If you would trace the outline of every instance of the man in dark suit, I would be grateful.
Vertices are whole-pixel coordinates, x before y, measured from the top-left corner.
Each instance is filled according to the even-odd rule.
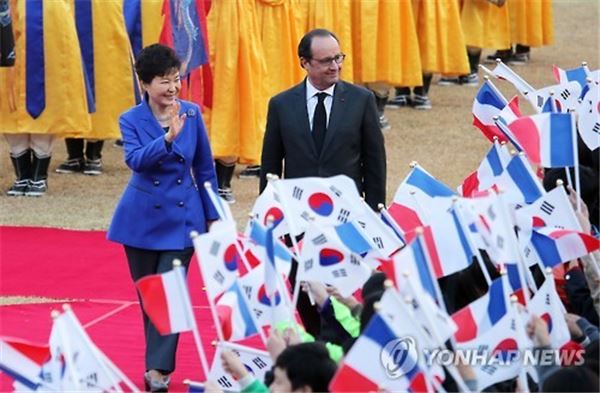
[[[386,158],[383,136],[379,127],[378,114],[374,96],[369,90],[340,80],[340,73],[345,55],[341,52],[338,40],[332,32],[322,29],[316,29],[307,33],[299,43],[298,50],[301,66],[307,71],[307,78],[298,85],[275,96],[270,100],[262,152],[260,187],[261,193],[267,185],[266,175],[270,173],[280,176],[291,178],[312,176],[323,177],[345,174],[354,180],[359,191],[371,208],[376,209],[378,203],[385,203],[386,189]]]
[[[266,175],[270,173],[285,178],[293,178],[313,176],[326,177],[343,174],[353,179],[359,191],[371,208],[376,209],[377,205],[385,202],[386,190],[386,157],[383,137],[379,124],[379,117],[373,93],[366,89],[340,80],[341,67],[345,56],[341,51],[337,37],[329,30],[318,29],[308,32],[301,40],[297,49],[301,65],[308,74],[302,83],[273,97],[269,103],[266,129],[263,142],[260,183],[260,192],[265,189],[267,182]],[[298,298],[298,309],[307,331],[318,338],[320,334],[320,317],[304,293]],[[294,262],[289,281],[294,284],[297,264]]]

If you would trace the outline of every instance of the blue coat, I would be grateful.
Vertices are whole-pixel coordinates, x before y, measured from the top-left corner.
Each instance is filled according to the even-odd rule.
[[[132,171],[132,175],[116,208],[107,236],[110,240],[130,246],[150,250],[179,250],[192,246],[190,231],[206,232],[206,221],[218,219],[218,215],[207,194],[203,184],[208,180],[216,188],[216,178],[213,158],[203,120],[198,106],[190,102],[180,101],[181,106],[180,113],[187,113],[187,118],[181,132],[168,148],[164,138],[165,132],[153,115],[146,100],[122,114],[119,121],[121,130],[126,164]]]

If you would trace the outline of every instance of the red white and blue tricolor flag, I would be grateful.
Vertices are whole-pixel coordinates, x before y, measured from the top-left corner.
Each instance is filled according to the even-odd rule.
[[[486,331],[496,324],[507,312],[507,306],[503,289],[502,278],[498,278],[491,283],[488,293],[452,315],[452,318],[458,327],[455,337],[458,343],[472,340]]]
[[[582,66],[571,69],[565,70],[553,64],[553,74],[557,82],[562,84],[567,82],[574,81],[578,82],[583,90],[584,89],[587,88],[587,79],[590,75],[589,70],[586,66]]]
[[[422,245],[425,240],[425,234],[420,242],[415,234],[411,234],[409,243],[401,250],[392,256],[390,261],[382,263],[380,268],[396,286],[398,289],[403,274],[408,273],[410,280],[421,289],[435,300],[440,300],[437,296],[434,280],[436,279],[431,272],[439,274],[443,276],[443,271],[436,253],[434,261],[430,270],[429,262]],[[427,226],[424,231],[429,231],[429,236],[431,239],[430,230]]]
[[[18,383],[32,390],[36,390],[42,382],[40,378],[40,374],[42,367],[50,358],[50,351],[48,346],[36,344],[24,340],[8,337],[0,337],[0,370]]]
[[[176,268],[165,273],[145,276],[136,282],[136,286],[139,292],[144,310],[160,334],[165,335],[192,330],[195,322],[193,315],[189,315],[186,305],[190,304],[189,295],[183,268]]]
[[[576,139],[575,135],[574,118],[571,113],[544,113],[531,116],[522,117],[512,122],[508,126],[524,149],[532,163],[548,168],[563,167],[571,167],[575,165],[575,147]]]
[[[477,170],[470,175],[464,180],[462,185],[458,191],[465,197],[471,197],[477,192],[484,191],[495,185],[498,177],[502,174],[506,165],[507,165],[511,158],[505,147],[496,141],[495,140],[492,146],[480,164]]]
[[[330,383],[329,389],[332,393],[361,391],[368,392],[385,390],[386,391],[398,391],[417,392],[427,391],[427,386],[425,376],[419,365],[412,351],[389,344],[402,338],[388,322],[379,314],[375,313],[366,328],[347,354]],[[389,376],[387,366],[398,373],[399,377]],[[373,359],[383,359],[385,366]]]
[[[426,225],[429,225],[428,215],[425,209],[430,206],[437,205],[445,208],[449,208],[452,201],[452,197],[456,195],[449,187],[431,175],[417,164],[399,186],[392,202],[403,206],[404,214],[408,212],[410,217],[412,217],[411,222],[415,222],[414,216],[418,217],[420,221]],[[403,224],[398,224],[404,229]]]
[[[505,194],[507,202],[523,205],[533,203],[544,194],[544,190],[532,169],[529,163],[525,157],[520,155],[515,155],[506,166],[505,170],[497,180],[497,185]]]
[[[486,80],[480,88],[474,100],[472,109],[473,119],[473,125],[480,129],[485,136],[492,142],[496,136],[501,141],[507,141],[507,139],[502,131],[496,125],[492,117],[498,116],[503,109],[508,105],[506,98],[494,87],[491,81]],[[517,106],[510,109],[520,114],[517,101]]]
[[[216,300],[216,311],[223,334],[225,340],[240,340],[258,334],[258,329],[252,317],[252,312],[246,300],[238,282],[237,281]]]
[[[600,248],[600,240],[590,235],[576,231],[546,227],[532,230],[531,237],[531,245],[539,257],[541,263],[548,267],[553,267],[560,263],[567,262],[579,258],[597,250]]]

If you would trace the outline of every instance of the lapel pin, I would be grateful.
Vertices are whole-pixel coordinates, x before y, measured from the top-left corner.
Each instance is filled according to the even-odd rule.
[[[187,117],[194,117],[196,113],[196,112],[193,108],[189,108],[186,113]]]

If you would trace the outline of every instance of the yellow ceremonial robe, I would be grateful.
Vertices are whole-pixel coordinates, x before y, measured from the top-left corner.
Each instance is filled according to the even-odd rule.
[[[269,81],[266,85],[266,95],[270,97],[297,84],[305,76],[296,52],[299,39],[296,28],[296,22],[290,0],[256,0],[258,22],[266,67]]]
[[[266,68],[254,0],[213,0],[207,20],[211,64],[213,68],[214,90],[212,112],[205,116],[214,157],[238,157],[239,163],[254,164],[259,163],[266,120],[268,97],[266,93],[266,86],[269,82],[266,76]]]
[[[427,73],[441,73],[447,75],[458,75],[470,73],[464,38],[462,29],[458,4],[456,0],[413,0],[413,9],[419,45],[422,70]]]
[[[302,35],[311,30],[317,28],[324,28],[333,32],[338,38],[342,52],[347,54],[342,67],[342,78],[346,81],[350,82],[355,81],[354,68],[355,56],[352,37],[355,26],[351,23],[352,13],[352,4],[353,0],[329,0],[325,1],[319,0],[305,0],[304,6],[308,6],[307,29]]]
[[[25,1],[16,1],[16,7],[11,7],[15,34],[15,44],[16,60],[14,69],[8,68],[0,68],[0,92],[6,92],[10,87],[16,108],[10,108],[9,101],[4,98],[0,101],[0,133],[31,133],[54,134],[62,136],[83,135],[90,133],[91,123],[87,105],[81,55],[75,25],[73,10],[68,0],[55,0],[43,2],[44,41],[45,110],[35,119],[26,111],[26,62],[25,45],[26,41],[25,20]]]
[[[479,48],[502,49],[507,49],[511,47],[510,27],[509,18],[509,9],[505,3],[501,8],[495,5],[486,0],[464,0],[461,16],[462,26],[466,45]]]
[[[158,43],[163,24],[164,18],[162,14],[163,4],[164,0],[141,0],[142,37],[142,46],[145,47],[155,43]]]
[[[128,35],[126,30],[122,8],[122,1],[116,1],[92,0],[94,60],[96,111],[91,114],[92,124],[92,131],[84,137],[91,139],[100,139],[121,138],[118,118],[123,112],[135,104],[132,56]]]
[[[422,84],[422,73],[419,50],[411,1],[406,1],[373,0],[371,1],[358,1],[352,2],[353,47],[355,55],[354,68],[355,80],[361,83],[384,82],[394,86],[417,86]]]
[[[553,19],[553,12],[551,0],[508,0],[511,30],[511,39],[512,43],[536,47],[553,44],[554,40]]]

